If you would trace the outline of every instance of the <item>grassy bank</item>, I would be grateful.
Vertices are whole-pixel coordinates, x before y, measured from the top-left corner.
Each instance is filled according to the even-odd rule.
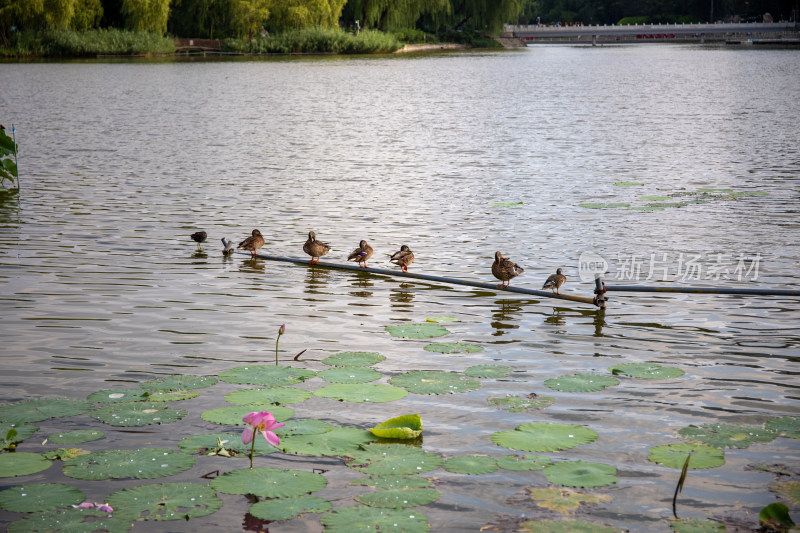
[[[336,29],[309,28],[286,33],[250,40],[226,40],[226,51],[242,53],[261,54],[315,53],[354,54],[384,53],[396,51],[402,47],[403,43],[391,34],[370,30],[366,30],[353,34]]]
[[[109,29],[95,29],[82,32],[67,30],[54,30],[43,32],[30,31],[15,34],[9,47],[0,47],[0,56],[11,57],[94,57],[98,55],[151,55],[170,54],[175,52],[175,45],[171,38],[159,36],[150,32]]]

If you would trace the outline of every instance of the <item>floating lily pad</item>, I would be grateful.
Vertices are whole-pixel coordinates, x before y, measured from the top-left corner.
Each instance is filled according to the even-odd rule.
[[[103,450],[80,456],[64,461],[63,468],[63,474],[74,479],[93,480],[122,479],[128,478],[139,479],[149,479],[170,476],[187,470],[194,466],[195,462],[194,457],[171,450],[162,448],[146,448],[134,450]]]
[[[383,376],[373,369],[364,367],[338,367],[319,372],[318,377],[330,383],[368,383],[379,379]]]
[[[27,424],[0,423],[0,440],[5,439],[11,430],[15,430],[17,434],[12,437],[8,439],[13,442],[21,442],[32,436],[39,428],[38,426]]]
[[[573,487],[596,487],[610,485],[618,482],[616,475],[616,469],[612,466],[600,463],[586,462],[580,461],[566,461],[553,464],[544,468],[544,473],[550,482],[559,485]]]
[[[464,372],[465,375],[476,378],[502,378],[506,377],[513,372],[513,368],[503,365],[475,365],[467,368]]]
[[[173,375],[155,379],[140,384],[141,388],[151,391],[176,391],[191,390],[209,387],[215,385],[219,380],[213,376],[180,375]]]
[[[531,454],[527,454],[523,456],[515,455],[507,455],[500,458],[497,461],[498,466],[503,469],[515,471],[531,471],[542,470],[547,466],[552,465],[552,461],[549,457]]]
[[[533,396],[529,395],[525,397],[510,395],[505,397],[495,398],[487,398],[490,405],[512,412],[521,412],[545,408],[555,403],[555,399],[549,396],[542,396],[534,394]]]
[[[598,435],[595,431],[582,426],[554,423],[528,423],[519,426],[513,430],[497,432],[491,435],[491,440],[500,446],[517,450],[533,452],[549,452],[569,449],[579,445],[590,443],[597,439]]]
[[[475,455],[469,455],[467,456],[457,456],[451,457],[445,460],[442,466],[446,471],[454,473],[475,475],[473,474],[485,474],[497,471],[499,467],[496,460],[492,457]]]
[[[411,392],[419,394],[446,394],[467,392],[473,390],[479,389],[481,385],[477,380],[468,379],[464,379],[462,375],[454,372],[441,371],[437,370],[424,370],[420,371],[413,371],[393,377],[388,381],[392,385],[403,388]]]
[[[424,488],[430,488],[432,484],[429,479],[416,475],[390,475],[388,476],[375,476],[367,478],[356,479],[349,484],[354,485],[361,485],[374,487],[378,490],[399,489]]]
[[[719,448],[746,448],[755,443],[771,442],[779,435],[775,432],[762,428],[751,426],[718,423],[698,426],[691,425],[680,429],[677,434],[689,441]]]
[[[579,204],[579,207],[594,209],[619,208],[629,207],[630,203],[618,202],[595,202],[593,203],[583,203]]]
[[[628,181],[621,181],[617,182],[613,183],[614,186],[623,187],[633,187],[644,186],[644,183],[640,182]]]
[[[302,382],[315,376],[315,372],[305,369],[282,366],[266,365],[253,365],[237,367],[226,371],[220,374],[220,379],[225,382],[239,384],[248,384],[268,387],[287,386]]]
[[[281,422],[293,416],[295,411],[291,408],[263,403],[261,404],[250,404],[224,407],[208,410],[201,413],[201,418],[209,422],[227,425],[246,425],[242,418],[251,412],[255,412],[268,411],[274,416],[277,422]]]
[[[649,363],[624,363],[609,367],[609,371],[615,375],[622,374],[636,378],[653,379],[665,379],[676,378],[684,375],[684,371],[676,367],[665,367],[657,364]]]
[[[250,507],[249,513],[259,519],[271,521],[288,520],[306,513],[322,513],[331,510],[332,506],[331,502],[320,497],[306,495],[292,498],[282,498],[258,502]]]
[[[355,428],[338,427],[324,433],[305,435],[290,435],[282,438],[279,447],[283,452],[310,455],[321,455],[332,456],[345,455],[360,450],[362,446],[377,439],[368,431]]]
[[[460,321],[457,318],[449,316],[436,316],[432,317],[427,317],[425,322],[441,323],[456,322]]]
[[[520,524],[521,528],[520,533],[623,533],[625,530],[606,525],[582,520],[569,519],[567,520],[551,520],[529,521]]]
[[[224,397],[227,402],[240,405],[261,403],[278,404],[298,403],[306,400],[312,396],[312,392],[305,390],[292,387],[270,387],[268,388],[263,388],[240,390],[229,393]]]
[[[424,347],[424,350],[432,352],[451,354],[452,353],[473,353],[482,351],[485,349],[479,345],[457,342],[450,342],[448,343],[435,343],[429,344]]]
[[[64,461],[77,456],[92,453],[87,450],[82,449],[78,448],[57,448],[59,449],[42,452],[42,456],[50,460],[60,460]]]
[[[286,422],[284,426],[275,430],[275,433],[280,436],[301,435],[309,435],[325,433],[334,429],[334,426],[327,422],[321,420],[311,419],[294,419]]]
[[[155,391],[151,392],[147,400],[153,402],[162,402],[179,401],[194,398],[199,396],[199,393],[195,391],[179,390],[173,391]]]
[[[491,202],[488,204],[492,207],[516,207],[524,205],[522,201],[518,201],[520,202]]]
[[[664,207],[651,206],[649,205],[647,206],[631,206],[626,209],[631,210],[647,212],[663,211]]]
[[[549,509],[564,515],[573,514],[582,504],[593,504],[607,502],[611,502],[611,497],[606,495],[596,494],[582,494],[563,487],[550,487],[541,489],[537,488],[529,488],[528,491],[532,500],[536,501],[537,506]]]
[[[681,520],[674,520],[670,522],[670,528],[677,533],[718,533],[726,531],[726,527],[722,523],[704,519],[685,519]]]
[[[424,533],[430,531],[430,525],[425,515],[416,510],[401,509],[397,510],[360,506],[352,506],[338,509],[330,513],[322,515],[320,520],[327,533],[384,532],[396,531],[407,533]]]
[[[8,488],[0,493],[0,507],[8,511],[25,513],[45,511],[78,504],[84,501],[85,497],[83,492],[72,486],[60,483],[48,483],[44,484],[33,484]]]
[[[196,483],[174,482],[170,483],[151,484],[124,489],[109,495],[107,502],[114,510],[114,515],[132,520],[154,520],[158,521],[175,520],[186,520],[212,514],[222,507],[223,502],[209,486]]]
[[[389,402],[401,399],[408,395],[408,391],[402,388],[381,384],[371,384],[336,384],[323,387],[315,391],[314,395],[319,397],[337,399],[335,400],[359,403],[362,402],[369,402],[378,403]]]
[[[755,197],[766,196],[769,194],[764,191],[743,191],[741,192],[733,192],[729,195],[735,198],[742,197]]]
[[[396,509],[426,505],[438,500],[441,496],[440,492],[432,488],[411,488],[407,489],[395,489],[379,490],[372,493],[359,495],[354,499],[371,507],[388,508],[392,508]]]
[[[668,196],[650,195],[645,195],[647,196],[643,196],[639,197],[641,200],[653,202],[666,201],[671,199],[672,198]]]
[[[213,433],[209,434],[194,435],[183,439],[178,444],[181,451],[188,454],[211,455],[226,457],[241,457],[249,455],[252,444],[243,444],[242,439],[242,434],[228,433]],[[257,433],[255,443],[254,455],[264,455],[275,452],[278,450]]]
[[[409,338],[432,338],[446,335],[451,332],[444,327],[435,323],[419,323],[417,324],[409,324],[386,326],[384,329],[394,337]]]
[[[422,420],[418,414],[404,415],[390,419],[370,429],[374,435],[381,438],[398,439],[412,439],[417,437],[422,433],[423,427]]]
[[[766,430],[777,432],[780,436],[795,439],[800,439],[800,417],[783,416],[767,420],[764,425]]]
[[[90,532],[117,533],[127,533],[133,525],[131,520],[110,515],[106,512],[96,509],[62,508],[33,514],[9,524],[7,533],[30,533],[34,532],[63,533]]]
[[[0,478],[22,476],[39,472],[47,469],[53,464],[40,454],[21,452],[9,453],[0,454]]]
[[[330,356],[322,360],[323,363],[330,366],[344,367],[367,366],[373,365],[386,359],[386,357],[376,352],[341,352]]]
[[[724,464],[724,452],[720,449],[709,446],[698,444],[688,444],[679,443],[675,444],[657,446],[650,448],[649,460],[658,464],[673,468],[682,469],[687,457],[691,454],[691,459],[689,463],[689,469],[699,469],[714,468]]]
[[[661,209],[666,208],[678,208],[687,206],[690,203],[686,201],[681,201],[677,202],[658,202],[648,203],[648,207]]]
[[[800,505],[800,481],[796,480],[789,480],[778,482],[770,486],[770,490],[776,492],[792,505],[795,506]]]
[[[424,473],[438,468],[442,463],[441,457],[433,453],[425,452],[420,448],[401,444],[370,444],[363,446],[362,450],[347,454],[352,459],[346,465],[371,475],[404,475]]]
[[[125,402],[134,402],[146,400],[150,394],[149,392],[141,389],[122,389],[118,390],[102,390],[94,392],[87,397],[88,401],[100,403]]]
[[[698,193],[715,194],[729,194],[733,192],[733,190],[728,188],[701,188],[697,190]]]
[[[184,410],[170,409],[166,404],[155,402],[128,402],[124,403],[108,403],[90,413],[92,417],[110,425],[128,427],[170,423],[180,420],[188,413]]]
[[[297,470],[286,470],[271,468],[247,468],[224,473],[210,482],[212,489],[228,494],[252,494],[256,496],[270,498],[284,498],[300,496],[321,490],[327,485],[327,479],[320,474]]]
[[[67,417],[87,413],[93,408],[92,402],[81,400],[63,399],[43,398],[41,399],[29,400],[8,404],[0,405],[0,421],[16,423],[28,423],[42,421],[50,418]]]
[[[584,373],[584,374],[563,375],[556,378],[552,378],[545,381],[544,385],[551,389],[566,392],[595,392],[619,384],[619,380],[610,376],[599,374]]]

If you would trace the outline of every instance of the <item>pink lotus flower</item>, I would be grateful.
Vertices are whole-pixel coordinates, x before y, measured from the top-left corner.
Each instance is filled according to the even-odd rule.
[[[243,420],[248,426],[244,431],[242,437],[243,444],[248,444],[253,440],[256,431],[260,432],[264,437],[266,441],[274,446],[278,446],[280,442],[279,438],[272,430],[282,427],[286,424],[280,423],[276,423],[275,417],[268,411],[263,411],[259,412],[252,412],[246,415]]]
[[[73,505],[74,508],[86,509],[90,509],[94,508],[94,504],[91,502],[84,502],[78,505]]]
[[[113,513],[113,508],[107,504],[96,504],[96,508],[99,510],[109,513]]]

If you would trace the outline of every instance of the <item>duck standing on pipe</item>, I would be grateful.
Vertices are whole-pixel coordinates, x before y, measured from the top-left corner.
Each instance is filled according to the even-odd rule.
[[[542,286],[542,290],[549,288],[555,292],[556,294],[560,294],[559,289],[566,281],[566,276],[562,272],[562,268],[558,268],[555,274],[550,275]]]
[[[510,280],[520,274],[525,272],[523,268],[509,259],[503,257],[501,253],[498,250],[495,254],[495,259],[491,267],[492,273],[496,278],[502,281],[502,284],[497,287],[504,288],[510,286]]]
[[[265,240],[262,235],[258,229],[254,229],[250,237],[248,237],[239,243],[237,247],[239,249],[249,250],[253,256],[256,255],[258,249],[265,244]]]
[[[358,265],[367,268],[366,262],[373,254],[373,248],[368,244],[366,240],[361,240],[358,247],[348,256],[348,261],[357,261]]]
[[[310,231],[308,234],[308,238],[303,247],[303,251],[313,258],[308,263],[313,264],[318,263],[321,257],[329,252],[331,248],[328,244],[317,240],[314,232]]]
[[[391,256],[389,261],[400,266],[402,272],[408,272],[408,267],[414,260],[414,254],[412,250],[406,245],[402,245],[400,251],[396,252]]]

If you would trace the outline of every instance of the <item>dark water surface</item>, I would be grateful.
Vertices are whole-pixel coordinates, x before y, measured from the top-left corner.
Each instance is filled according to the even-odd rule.
[[[265,61],[5,63],[0,65],[0,122],[17,125],[22,193],[0,203],[0,336],[2,347],[1,403],[49,396],[82,399],[100,389],[127,388],[169,374],[216,375],[235,366],[273,361],[277,328],[287,324],[280,343],[282,363],[323,371],[322,358],[341,351],[377,351],[388,358],[374,367],[387,378],[414,369],[462,370],[475,364],[504,364],[515,369],[506,380],[484,379],[477,391],[445,396],[412,395],[393,403],[342,403],[317,397],[292,406],[296,418],[316,418],[365,429],[395,415],[418,412],[424,421],[424,450],[446,456],[515,453],[490,441],[490,434],[533,421],[585,424],[601,436],[592,444],[546,455],[555,460],[597,461],[617,467],[619,483],[595,491],[613,498],[580,516],[636,531],[667,531],[677,471],[647,461],[649,447],[682,442],[676,431],[689,424],[720,422],[759,425],[771,417],[800,414],[800,299],[792,298],[613,293],[605,314],[583,304],[273,262],[221,255],[220,236],[239,241],[257,227],[266,236],[266,253],[298,257],[309,229],[334,247],[326,259],[340,263],[363,237],[377,249],[370,266],[388,267],[385,256],[408,243],[418,256],[411,271],[492,282],[489,266],[497,249],[527,269],[511,284],[537,289],[558,266],[570,277],[563,292],[591,297],[592,284],[579,278],[578,259],[585,250],[600,254],[610,265],[609,282],[655,284],[662,277],[688,285],[797,289],[800,252],[800,55],[794,51],[737,50],[657,45],[596,48],[539,47],[510,52],[359,58],[297,58]],[[745,449],[727,449],[724,467],[691,471],[678,505],[682,517],[735,516],[756,527],[758,510],[778,498],[767,489],[776,476],[744,468],[753,463],[799,464],[798,441],[782,438]],[[421,509],[435,531],[475,531],[504,517],[556,517],[529,501],[523,489],[548,484],[540,471],[467,476],[434,471],[443,498]],[[37,452],[57,447],[40,443],[55,431],[100,427],[107,437],[82,446],[91,450],[159,446],[174,448],[185,436],[226,430],[199,417],[204,410],[225,405],[224,394],[245,387],[221,383],[175,405],[190,412],[181,422],[128,433],[83,416],[45,421],[20,450]],[[678,380],[626,380],[599,393],[549,391],[542,382],[563,374],[599,371],[627,362],[657,362],[686,370]],[[366,489],[347,485],[360,476],[337,460],[274,454],[257,460],[266,467],[327,469],[328,488],[316,494],[343,508]],[[431,341],[391,338],[384,326],[443,315],[458,318],[442,340],[481,344],[482,353],[445,355],[422,350]],[[132,531],[237,531],[250,504],[242,497],[223,495],[223,510],[188,522],[137,523]],[[618,201],[645,208],[644,196],[668,196],[671,202],[694,199],[703,188],[767,195],[723,198],[653,211],[582,208],[581,203]],[[62,476],[59,463],[38,475],[0,479],[0,489],[25,483],[64,482],[80,487],[93,501],[138,482],[81,482]],[[556,404],[539,412],[511,413],[490,407],[487,398],[532,393],[554,396]],[[243,468],[247,461],[201,458],[189,472],[154,482],[192,480],[211,470]],[[321,531],[318,514],[268,525],[269,531]],[[201,254],[188,236],[201,228],[210,234]],[[298,386],[312,391],[327,383],[316,377]],[[0,510],[0,524],[23,516]],[[491,202],[524,202],[519,207],[492,207]],[[303,362],[290,361],[303,348]]]

